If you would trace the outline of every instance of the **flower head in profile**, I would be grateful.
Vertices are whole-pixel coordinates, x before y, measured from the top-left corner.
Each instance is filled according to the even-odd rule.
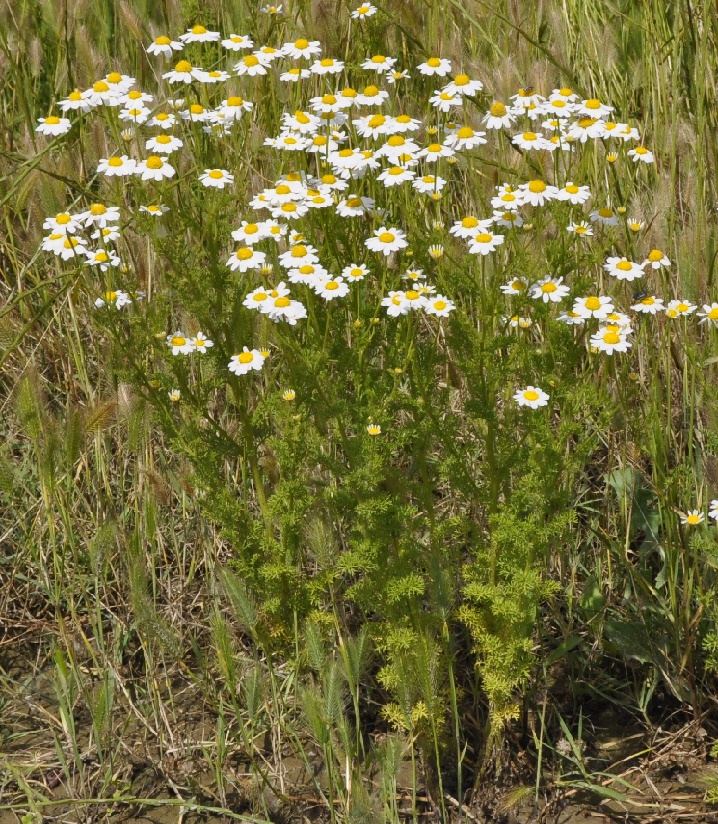
[[[370,436],[377,436],[381,434],[381,426],[372,422],[371,424],[367,425],[366,430]]]

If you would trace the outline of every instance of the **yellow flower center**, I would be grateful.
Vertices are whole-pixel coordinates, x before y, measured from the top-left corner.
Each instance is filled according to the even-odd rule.
[[[470,79],[467,75],[462,73],[456,76],[453,83],[457,86],[464,86],[470,83]]]
[[[298,49],[302,50],[308,48],[309,44],[308,40],[304,38],[300,38],[294,42],[294,46]]]
[[[105,300],[108,302],[114,301],[117,297],[117,293],[113,291],[107,291],[105,294]]]
[[[292,212],[296,211],[297,207],[296,204],[292,203],[286,203],[280,208],[285,212]]]
[[[122,166],[123,162],[121,158],[119,157],[113,157],[108,160],[108,166],[117,167]]]
[[[71,92],[69,95],[69,100],[73,101],[77,101],[82,100],[82,94],[81,92],[76,90],[76,91]]]
[[[609,208],[603,207],[598,210],[599,216],[603,218],[609,218],[613,217],[613,210]]]
[[[339,156],[343,158],[352,156],[354,154],[354,150],[352,149],[344,149],[339,152]]]
[[[501,200],[505,202],[512,202],[516,200],[516,196],[509,192],[508,192],[501,196]]]
[[[347,199],[347,206],[351,208],[355,208],[362,205],[361,199],[357,197]]]
[[[556,108],[563,108],[566,106],[566,102],[564,100],[558,99],[553,101],[552,102],[552,106]]]
[[[531,132],[524,132],[522,136],[524,140],[529,141],[533,141],[537,139],[537,135],[535,133]]]
[[[102,204],[95,203],[91,205],[90,209],[90,213],[95,216],[99,216],[105,214],[108,208]]]
[[[55,220],[57,224],[63,225],[67,224],[72,220],[71,216],[67,213],[63,213],[56,216]]]
[[[386,62],[386,57],[382,55],[376,55],[371,58],[371,62],[378,65]]]
[[[689,524],[694,525],[699,524],[702,520],[700,515],[699,515],[692,514],[688,515],[686,519]]]
[[[655,304],[655,298],[651,296],[650,296],[641,300],[641,304],[649,306]]]
[[[108,255],[103,251],[99,251],[99,252],[95,254],[94,259],[98,262],[102,263],[103,262],[107,262],[108,258]]]
[[[305,257],[307,254],[307,250],[306,246],[302,245],[297,245],[292,248],[291,253],[291,257],[296,258]]]
[[[565,191],[570,194],[577,194],[579,191],[579,187],[575,185],[571,184],[565,187]]]
[[[398,176],[402,174],[405,170],[401,167],[396,166],[389,169],[389,175],[394,176]]]
[[[147,158],[146,163],[147,168],[154,169],[159,169],[163,167],[164,163],[163,159],[158,156],[151,156]]]
[[[388,244],[393,242],[395,239],[395,235],[390,232],[382,232],[378,237],[380,242]]]
[[[254,55],[249,55],[244,57],[244,64],[249,67],[253,67],[259,65],[259,59]]]
[[[325,285],[325,289],[332,291],[337,290],[339,287],[339,283],[336,281],[328,281]]]
[[[250,259],[253,257],[253,253],[252,249],[244,247],[237,250],[236,255],[237,260],[245,261]]]
[[[407,115],[403,114],[401,115],[400,115],[395,118],[397,123],[406,124],[410,123],[411,121],[411,117]]]
[[[468,139],[474,136],[474,131],[471,127],[464,126],[459,129],[456,136],[460,139]]]
[[[585,304],[586,308],[591,311],[595,311],[601,308],[601,302],[598,297],[593,296],[586,299]]]
[[[215,169],[210,171],[208,176],[213,179],[217,180],[221,179],[225,176],[224,175],[223,171]]]
[[[341,96],[347,98],[356,98],[357,94],[356,90],[351,87],[347,87],[341,92]],[[329,65],[333,64],[333,60],[329,62]],[[322,61],[323,65],[326,61]]]
[[[380,114],[376,114],[368,119],[368,126],[371,128],[377,128],[383,125],[386,121],[386,117]]]
[[[188,73],[192,71],[192,64],[185,60],[179,60],[175,67],[175,72],[182,73]]]
[[[169,115],[166,113],[159,113],[156,115],[156,119],[160,121],[165,121],[165,120],[169,119]]]
[[[244,364],[251,363],[254,358],[253,352],[242,352],[238,357],[239,363]]]
[[[433,303],[434,308],[440,311],[446,308],[447,305],[445,301],[441,300],[438,300]]]
[[[440,67],[441,63],[441,62],[440,58],[432,57],[427,60],[427,65],[432,68]]]
[[[512,282],[511,286],[514,290],[519,291],[523,291],[526,287],[525,283],[521,279],[517,279]]]
[[[364,271],[360,268],[352,268],[349,274],[353,277],[361,277],[364,275]]]
[[[526,390],[523,394],[524,398],[529,401],[534,401],[539,399],[539,394],[533,390]]]
[[[688,310],[689,306],[688,304],[681,302],[676,307],[677,310],[682,313]]]
[[[549,281],[541,286],[541,290],[545,293],[552,293],[556,291],[557,287],[555,283]]]
[[[493,235],[486,233],[481,233],[475,237],[475,241],[479,243],[487,243],[493,241]]]
[[[109,91],[109,85],[104,81],[98,81],[93,84],[93,91],[100,93],[104,92]]]
[[[707,313],[707,317],[712,320],[718,320],[718,307],[714,308],[713,308]]]
[[[430,153],[437,153],[441,152],[442,148],[441,144],[435,143],[431,143],[433,144],[430,144],[427,150]]]
[[[337,102],[337,98],[332,94],[325,94],[322,98],[322,103],[329,105],[333,105]]]
[[[547,187],[543,181],[539,180],[531,180],[528,186],[529,190],[533,193],[541,193],[545,191]]]
[[[614,345],[620,343],[620,335],[616,331],[610,330],[605,332],[603,336],[603,340],[606,344],[610,345]]]
[[[156,45],[160,45],[162,46],[171,44],[171,40],[169,37],[165,36],[159,36],[154,41]]]
[[[393,135],[387,141],[388,145],[393,147],[397,147],[401,146],[405,144],[405,140],[403,136],[399,135]]]
[[[419,292],[414,290],[410,290],[406,292],[405,297],[409,300],[415,300],[419,298],[420,296]]]
[[[171,137],[167,135],[157,135],[159,136],[155,137],[155,142],[161,144],[166,144],[164,145],[171,143]]]
[[[628,261],[623,260],[616,263],[616,268],[622,271],[630,271],[633,265]]]
[[[370,85],[366,87],[363,92],[363,95],[367,97],[378,96],[379,90],[375,85]]]
[[[172,346],[176,347],[180,347],[186,345],[186,339],[181,336],[173,336],[171,340]]]
[[[640,155],[647,154],[649,150],[644,147],[640,146],[635,149],[635,153]]]
[[[299,272],[303,275],[308,275],[312,274],[315,270],[315,267],[311,265],[304,265],[299,268]]]
[[[498,101],[494,101],[490,108],[490,114],[495,117],[503,117],[507,114],[507,110],[505,105]]]
[[[60,123],[60,118],[56,116],[48,116],[49,117],[45,118],[45,124],[55,125]]]
[[[578,124],[580,128],[586,129],[593,125],[597,122],[597,119],[588,117],[584,117],[579,119]]]
[[[476,227],[478,224],[478,219],[472,216],[469,216],[462,219],[461,223],[462,227],[467,229]]]
[[[281,195],[286,195],[292,193],[290,187],[284,184],[279,184],[275,190],[276,194]]]
[[[274,303],[275,307],[280,308],[284,308],[290,305],[290,299],[283,296],[275,299]]]
[[[593,98],[595,99],[590,99],[585,102],[585,108],[592,109],[599,109],[601,105],[600,100]]]
[[[663,259],[663,255],[662,251],[655,249],[650,251],[648,256],[648,260],[652,262],[658,262]]]
[[[106,79],[108,83],[116,84],[121,82],[122,78],[121,74],[117,72],[113,72],[108,74]]]

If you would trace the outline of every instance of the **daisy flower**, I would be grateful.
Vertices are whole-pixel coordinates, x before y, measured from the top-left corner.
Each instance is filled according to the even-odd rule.
[[[78,238],[65,235],[62,241],[58,243],[56,248],[52,250],[65,261],[75,259],[83,258],[87,255],[88,251],[83,241]]]
[[[130,158],[126,155],[116,156],[107,159],[101,159],[97,168],[97,173],[101,173],[108,177],[113,176],[117,176],[122,177],[134,174],[136,169],[137,164],[135,160]]]
[[[260,11],[269,15],[278,15],[282,13],[282,6],[281,4],[277,6],[267,4],[261,7]]]
[[[371,198],[365,197],[361,197],[354,195],[350,195],[345,199],[341,200],[336,207],[336,212],[342,217],[356,217],[372,211],[375,205],[375,201]]]
[[[381,306],[386,308],[388,317],[396,317],[405,314],[410,310],[405,296],[405,292],[400,291],[390,291],[387,297],[383,298],[381,302]]]
[[[631,309],[639,313],[655,315],[658,312],[666,310],[662,299],[651,296],[647,296],[637,301],[637,303],[631,306]]]
[[[610,324],[599,329],[597,333],[590,338],[590,346],[595,349],[606,354],[611,355],[615,352],[626,352],[632,345],[628,339],[626,331],[616,324]]]
[[[433,143],[428,146],[420,150],[417,154],[418,157],[423,157],[427,163],[432,163],[436,162],[441,158],[448,158],[454,155],[454,151],[450,147],[437,143]]]
[[[566,227],[567,231],[579,237],[588,237],[593,236],[593,229],[585,222],[580,222],[576,223],[572,222]]]
[[[704,514],[695,509],[684,513],[680,513],[680,521],[682,525],[696,526],[700,524],[704,521]]]
[[[296,41],[285,43],[281,50],[284,55],[293,59],[297,60],[301,58],[309,58],[313,56],[321,54],[322,49],[319,41],[310,41],[305,38],[298,38]]]
[[[230,51],[240,51],[246,49],[251,49],[254,47],[254,43],[250,37],[246,35],[242,35],[230,34],[229,37],[221,41],[223,47]]]
[[[238,249],[227,261],[226,265],[232,271],[238,270],[243,273],[251,269],[256,269],[260,267],[264,264],[266,257],[265,253],[246,246]]]
[[[200,175],[199,179],[205,187],[212,187],[222,189],[226,186],[234,182],[234,176],[225,170],[221,169],[205,169],[204,174]]]
[[[252,370],[260,371],[262,367],[266,356],[256,349],[249,350],[245,345],[243,351],[239,354],[232,356],[228,365],[229,371],[238,376],[246,374]]]
[[[587,186],[578,186],[569,181],[565,186],[558,190],[557,200],[566,201],[574,205],[580,205],[586,202],[591,196],[590,188]]]
[[[614,109],[614,107],[604,104],[599,100],[594,98],[584,100],[579,106],[577,110],[579,114],[589,117],[596,118],[606,118]]]
[[[718,499],[710,500],[708,515],[708,517],[714,520],[718,520]]]
[[[628,151],[627,156],[632,158],[633,162],[641,162],[649,164],[654,162],[654,154],[643,146],[639,146]]]
[[[528,282],[523,278],[515,278],[500,286],[500,290],[503,294],[510,295],[518,295],[524,293],[528,288]]]
[[[489,129],[498,130],[513,124],[514,120],[514,116],[501,101],[494,101],[482,120],[482,123]]]
[[[160,205],[140,206],[139,211],[142,212],[147,213],[155,217],[159,217],[168,211],[169,211],[169,207],[159,204]]]
[[[67,212],[59,213],[53,217],[49,217],[44,220],[42,228],[46,230],[50,230],[63,235],[76,233],[80,226],[80,221],[84,213],[79,215],[74,216]]]
[[[454,311],[456,307],[453,301],[441,294],[437,294],[430,297],[424,297],[424,311],[429,315],[433,315],[439,317],[448,317],[450,312]]]
[[[522,193],[523,202],[536,206],[542,206],[550,200],[557,199],[558,195],[558,191],[557,187],[550,185],[539,179],[536,179],[520,185],[519,189]]]
[[[181,148],[184,144],[182,140],[174,136],[163,134],[159,134],[146,141],[145,146],[146,150],[163,154],[169,154]]]
[[[252,77],[262,75],[266,75],[267,71],[265,66],[255,54],[251,54],[246,56],[234,66],[234,71],[240,76],[246,75]]]
[[[473,215],[469,215],[455,222],[449,230],[450,234],[463,239],[468,239],[475,235],[479,230],[488,228],[493,224],[493,219],[488,219],[480,220]]]
[[[280,81],[285,82],[297,82],[302,79],[306,79],[312,75],[308,69],[292,68],[280,75]]]
[[[478,233],[472,235],[469,241],[469,254],[477,254],[486,255],[494,251],[499,245],[503,244],[505,239],[503,235],[496,235],[489,231],[483,230]]]
[[[188,84],[195,80],[200,80],[202,69],[195,68],[187,60],[180,60],[171,71],[164,73],[162,77],[172,83],[183,83]]]
[[[666,313],[669,318],[675,318],[686,315],[689,315],[696,311],[697,307],[689,301],[684,299],[670,300],[666,308]]]
[[[47,117],[38,119],[40,125],[36,127],[35,131],[41,134],[53,136],[58,136],[66,133],[71,127],[71,121],[67,118],[51,115]]]
[[[516,212],[511,210],[496,210],[493,215],[493,222],[498,226],[502,226],[520,228],[524,222],[523,218]]]
[[[642,265],[631,261],[624,257],[609,257],[603,265],[604,270],[610,275],[620,280],[632,281],[643,276],[644,274]]]
[[[662,267],[666,267],[670,266],[670,261],[664,253],[657,249],[652,249],[643,264],[644,267],[648,265],[655,270],[659,269]]]
[[[405,232],[398,228],[382,226],[374,232],[373,237],[366,239],[365,244],[369,250],[382,253],[387,257],[393,252],[407,247],[408,245]]]
[[[363,19],[367,17],[373,16],[377,12],[377,8],[369,3],[367,3],[360,6],[356,9],[351,12],[351,17],[354,19]]]
[[[361,64],[361,68],[367,70],[381,72],[386,72],[392,69],[396,62],[396,58],[384,56],[385,55],[375,55],[372,57],[367,59]]]
[[[340,74],[344,69],[345,65],[343,61],[328,57],[320,60],[315,60],[310,69],[310,73],[318,75]],[[343,97],[345,101],[350,97],[347,95]],[[356,97],[356,91],[355,93],[353,97]]]
[[[147,122],[147,126],[156,126],[166,130],[171,129],[174,125],[176,121],[176,117],[174,114],[163,112],[159,112]]]
[[[381,90],[376,86],[372,84],[366,86],[362,92],[356,96],[355,100],[357,105],[362,106],[368,106],[381,105],[389,98],[389,94],[386,90]]]
[[[429,194],[441,192],[446,184],[446,180],[440,177],[432,175],[426,175],[413,181],[412,186],[418,191],[423,194]]]
[[[393,85],[401,80],[406,79],[410,79],[410,75],[407,70],[395,70],[387,73],[386,78],[387,83]]]
[[[158,55],[162,55],[166,57],[171,57],[174,51],[178,51],[182,50],[183,46],[182,42],[174,41],[169,37],[164,35],[156,37],[151,45],[147,47],[146,51],[151,54]]]
[[[87,260],[90,265],[99,267],[102,272],[107,272],[111,266],[116,267],[120,265],[120,257],[112,250],[107,251],[101,249],[96,251],[86,251]]]
[[[387,188],[392,187],[413,179],[415,176],[415,172],[404,167],[398,166],[394,166],[387,169],[378,176],[377,180],[382,181]]]
[[[89,112],[92,108],[91,104],[83,96],[79,89],[76,89],[70,93],[66,99],[59,101],[58,105],[64,114],[65,113],[70,110],[81,111],[85,113]]]
[[[563,283],[563,278],[552,278],[549,274],[531,287],[530,296],[535,299],[541,299],[544,303],[553,302],[559,302],[569,294],[569,287]]]
[[[444,77],[451,73],[451,64],[449,60],[444,58],[431,57],[426,61],[418,65],[417,68],[422,75],[429,76],[435,76]]]
[[[341,276],[320,281],[314,287],[315,292],[321,297],[328,301],[344,296],[349,293],[350,289],[348,285]]]
[[[573,123],[568,127],[567,136],[582,143],[586,143],[590,139],[602,138],[604,132],[604,124],[601,120],[590,117],[583,117]]]
[[[99,297],[95,300],[94,305],[97,308],[102,308],[106,306],[114,306],[118,310],[124,306],[132,303],[131,299],[127,293],[121,290],[109,291],[105,292],[103,297]]]
[[[174,177],[175,173],[175,169],[168,163],[164,157],[157,155],[150,155],[146,160],[137,164],[135,168],[135,174],[140,175],[142,180],[151,180],[159,182],[166,178]]]
[[[355,264],[351,263],[343,269],[341,274],[343,278],[350,282],[363,280],[369,273],[369,271],[366,264]]]
[[[191,344],[194,350],[203,354],[206,353],[207,349],[213,347],[214,343],[199,331],[190,341]]]
[[[706,323],[715,327],[718,327],[718,303],[713,302],[711,305],[705,304],[704,303],[702,312],[698,312],[697,316],[702,318],[699,323],[702,324]]]
[[[268,237],[268,232],[263,223],[250,223],[243,220],[241,226],[232,232],[232,238],[247,245],[252,245]]]
[[[196,25],[187,30],[186,34],[180,35],[180,39],[183,43],[204,42],[215,42],[220,40],[220,33],[207,30],[203,25]]]
[[[191,340],[185,336],[183,332],[178,331],[173,334],[166,337],[167,346],[171,348],[173,356],[180,354],[187,355],[193,351],[193,346]]]
[[[524,389],[519,390],[513,395],[513,399],[517,402],[519,406],[535,409],[547,405],[549,400],[549,395],[540,388],[533,386],[528,386]]]
[[[460,107],[464,104],[461,95],[436,90],[429,100],[429,103],[443,113],[449,113],[453,107]]]
[[[476,93],[483,89],[483,83],[478,80],[471,80],[468,75],[462,73],[455,76],[456,77],[441,90],[450,94],[463,96],[474,97]]]
[[[602,207],[591,212],[589,216],[592,222],[600,223],[605,226],[614,226],[618,225],[618,217],[615,211],[609,207]]]
[[[486,137],[486,132],[477,132],[468,126],[463,126],[445,138],[445,145],[457,151],[471,150],[479,146],[487,143]]]
[[[579,325],[584,323],[585,319],[579,314],[573,311],[569,310],[562,313],[557,319],[558,321],[566,324],[567,325]]]
[[[604,319],[614,311],[614,305],[610,297],[606,296],[590,296],[576,298],[574,304],[573,313],[583,319],[593,318]]]

